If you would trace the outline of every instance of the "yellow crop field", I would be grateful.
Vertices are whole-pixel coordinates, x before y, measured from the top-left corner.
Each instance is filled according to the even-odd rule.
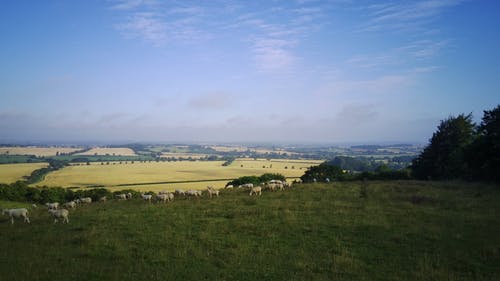
[[[21,179],[25,176],[30,175],[32,171],[48,166],[48,163],[23,163],[19,164],[0,164],[0,183],[11,183]]]
[[[304,173],[306,168],[317,164],[319,161],[294,161],[288,162],[281,160],[277,161],[244,159],[235,161],[230,166],[222,166],[223,161],[187,161],[165,162],[152,162],[142,163],[137,161],[133,164],[129,161],[128,163],[104,165],[96,164],[90,165],[70,166],[48,174],[43,181],[36,185],[72,187],[83,187],[99,185],[103,185],[108,188],[119,189],[129,188],[145,190],[152,190],[152,183],[164,182],[197,181],[209,182],[219,180],[228,180],[243,176],[256,175],[267,173],[279,173],[292,178],[300,177]],[[208,183],[188,183],[189,186],[205,187]],[[223,187],[227,181],[214,183],[215,187]],[[116,185],[131,184],[141,184],[145,184],[125,187]],[[162,184],[154,184],[155,188],[158,187],[167,186]],[[180,186],[179,183],[170,186]]]
[[[208,156],[207,154],[186,153],[184,153],[166,152],[165,152],[161,154],[161,157],[165,157],[165,158],[169,157],[176,158],[186,158],[190,157],[193,159],[199,159]]]
[[[136,156],[135,152],[132,149],[128,148],[102,148],[96,147],[98,148],[93,148],[88,151],[81,153],[76,154],[79,155],[105,155],[124,156]]]
[[[0,154],[19,155],[25,155],[48,156],[56,156],[57,152],[62,153],[70,153],[78,150],[82,148],[59,147],[37,147],[32,146],[28,147],[0,147]]]

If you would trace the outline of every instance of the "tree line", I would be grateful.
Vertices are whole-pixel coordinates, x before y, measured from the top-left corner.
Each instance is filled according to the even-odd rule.
[[[457,179],[491,181],[500,181],[500,104],[492,110],[485,110],[480,124],[475,124],[472,119],[472,114],[461,114],[456,117],[452,116],[442,121],[429,141],[429,144],[417,158],[412,162],[411,169],[414,177],[418,179],[441,180]]]
[[[415,179],[422,180],[451,180],[455,179],[500,182],[500,104],[498,106],[490,110],[485,110],[480,124],[475,124],[472,119],[472,114],[461,114],[457,116],[451,116],[441,121],[430,139],[428,144],[406,169],[396,170],[384,165],[378,166],[375,170],[370,170],[365,163],[350,158],[337,158],[331,161],[309,168],[301,178],[305,182],[336,180],[362,180],[366,179],[387,180]],[[361,173],[353,173],[342,168],[348,166],[357,169],[367,169]]]

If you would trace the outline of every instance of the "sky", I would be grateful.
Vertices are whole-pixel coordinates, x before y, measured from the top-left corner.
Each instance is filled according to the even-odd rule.
[[[352,0],[280,0],[254,1],[220,0],[202,1],[134,0],[35,1],[0,1],[0,142],[35,142],[39,141],[78,142],[254,142],[299,143],[364,143],[399,142],[426,143],[442,119],[462,113],[472,113],[478,123],[484,111],[494,108],[500,100],[500,4],[489,0],[360,1]]]

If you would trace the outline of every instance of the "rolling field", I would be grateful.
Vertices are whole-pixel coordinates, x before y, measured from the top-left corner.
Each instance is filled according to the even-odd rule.
[[[188,158],[190,157],[194,159],[199,159],[208,156],[208,154],[189,153],[185,153],[167,152],[163,152],[161,155],[161,157],[165,157],[165,158],[169,157],[176,158]]]
[[[165,162],[153,162],[143,163],[137,162],[125,164],[118,164],[102,165],[96,162],[91,165],[70,166],[48,174],[43,181],[36,184],[37,185],[72,187],[81,187],[101,185],[113,189],[124,189],[116,185],[125,186],[139,190],[150,190],[154,191],[178,187],[178,183],[167,185],[149,184],[155,183],[199,181],[188,186],[192,188],[204,188],[211,183],[216,187],[221,188],[231,179],[243,176],[254,175],[260,175],[266,173],[280,173],[288,177],[298,177],[302,176],[306,168],[318,162],[314,161],[291,162],[259,160],[237,160],[228,166],[222,166],[223,161],[187,161]]]
[[[264,192],[261,197],[250,197],[243,190],[223,191],[220,198],[178,199],[166,204],[150,204],[138,199],[93,204],[70,211],[70,223],[66,225],[54,224],[43,207],[31,211],[31,225],[18,221],[12,226],[5,215],[0,217],[0,280],[7,280],[240,280],[453,280],[500,280],[500,191],[499,187],[478,184],[394,181],[361,183],[303,184],[282,192]],[[0,207],[20,207],[28,204],[0,201]]]
[[[47,156],[55,156],[57,152],[62,153],[70,153],[78,150],[81,148],[58,147],[0,147],[0,154],[19,155],[24,155]]]
[[[105,155],[126,156],[136,156],[135,152],[132,149],[128,148],[93,148],[89,150],[75,155],[82,155],[84,156],[87,155]]]
[[[29,176],[34,170],[46,167],[49,165],[46,163],[22,163],[20,164],[0,164],[0,183],[11,183],[23,179],[23,176]]]

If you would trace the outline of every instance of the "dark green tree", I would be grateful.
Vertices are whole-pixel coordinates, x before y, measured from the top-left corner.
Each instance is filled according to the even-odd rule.
[[[326,163],[322,163],[321,165],[315,166],[310,167],[300,179],[304,182],[314,182],[314,178],[318,182],[325,182],[327,178],[330,180],[342,180],[345,176],[343,171],[340,167]]]
[[[478,135],[474,142],[469,147],[466,152],[467,163],[469,167],[469,175],[472,179],[487,180],[500,181],[500,105],[499,105],[493,109],[485,111],[480,125],[478,128]]]
[[[453,179],[463,177],[467,171],[467,165],[465,161],[465,148],[472,143],[475,137],[475,125],[472,121],[472,114],[466,115],[462,114],[455,117],[450,117],[442,121],[430,140],[429,144],[417,158],[413,160],[411,167],[413,176],[419,179]]]

